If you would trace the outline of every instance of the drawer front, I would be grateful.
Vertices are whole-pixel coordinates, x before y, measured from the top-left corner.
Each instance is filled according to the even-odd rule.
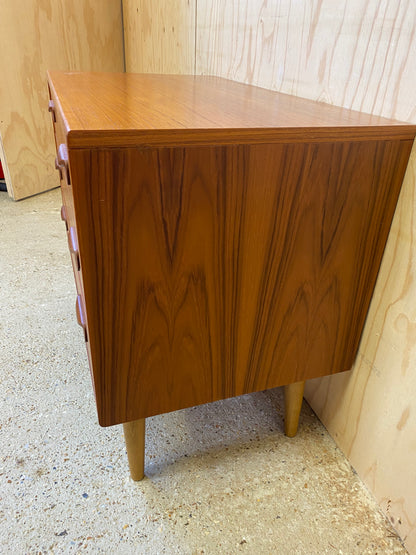
[[[51,114],[55,139],[56,152],[55,167],[59,174],[62,197],[61,218],[65,225],[69,249],[70,253],[77,293],[75,308],[77,320],[80,325],[83,329],[89,357],[87,322],[84,298],[84,290],[82,276],[81,259],[79,251],[76,221],[72,188],[70,169],[66,136],[66,131],[62,116],[57,106],[56,101],[50,91],[50,98],[48,109]]]
[[[71,226],[68,220],[67,211],[67,207],[64,203],[61,207],[61,219],[65,224],[68,243],[69,250],[71,255],[71,259],[77,291],[78,293],[82,291],[82,285],[80,272],[81,268],[80,260],[79,256],[78,245],[75,226]]]
[[[67,147],[65,142],[60,142],[57,146],[57,155],[55,163],[55,167],[59,172],[61,183],[63,180],[65,185],[70,186],[71,184],[69,168],[69,164]]]
[[[75,306],[77,321],[78,323],[82,328],[84,332],[85,341],[88,342],[88,335],[85,314],[85,304],[82,295],[78,294],[76,300],[76,306]]]
[[[67,232],[68,245],[71,256],[71,260],[73,269],[77,292],[79,294],[83,294],[82,278],[81,273],[81,265],[79,253],[78,243],[76,230],[75,226],[70,226]]]
[[[55,167],[59,174],[63,204],[65,208],[65,220],[69,228],[76,225],[73,200],[68,153],[66,138],[67,134],[61,113],[56,107],[57,105],[56,101],[50,91],[50,98],[48,107],[51,117],[53,125],[55,140],[56,152]]]

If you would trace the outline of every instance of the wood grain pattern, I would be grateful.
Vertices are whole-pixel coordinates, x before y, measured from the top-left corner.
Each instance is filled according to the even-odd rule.
[[[182,148],[69,150],[89,332],[89,337],[100,424],[109,425],[349,369],[353,362],[412,141],[367,142]]]
[[[150,2],[146,0],[122,0],[123,8],[126,71],[131,72],[167,73],[180,74],[192,74],[195,70],[195,24],[196,0],[170,0],[169,2],[158,0]]]
[[[343,0],[335,5],[329,0],[302,2],[283,0],[278,2],[223,0],[210,0],[198,4],[196,73],[216,75],[304,97],[375,114],[381,114],[406,120],[416,117],[416,105],[412,102],[414,86],[414,58],[416,50],[416,5],[409,0],[388,0],[381,3],[374,0]]]
[[[0,3],[0,34],[3,46],[0,61],[0,98],[1,114],[0,129],[7,160],[7,185],[9,194],[18,199],[58,186],[57,173],[53,170],[55,153],[50,128],[50,120],[47,110],[48,94],[45,85],[46,69],[123,71],[123,53],[121,11],[120,2],[112,0],[103,0],[98,11],[95,1],[87,0],[76,0],[69,2],[62,0],[18,0]]]
[[[238,144],[258,142],[308,142],[324,140],[334,142],[349,140],[409,139],[414,137],[414,126],[393,120],[365,114],[286,95],[216,77],[102,73],[50,72],[50,79],[54,97],[59,99],[59,105],[64,114],[69,147],[126,146],[144,144],[148,146],[163,146],[209,144]]]
[[[316,100],[320,100],[378,115],[416,122],[416,86],[414,69],[416,53],[416,4],[409,0],[357,0],[298,2],[283,0],[278,2],[209,0],[198,5],[197,37],[197,72],[227,77]],[[416,293],[415,229],[416,151],[414,151],[397,209],[356,366],[352,375],[333,376],[306,385],[306,397],[376,498],[400,534],[410,552],[416,551],[416,489],[412,462],[415,458],[416,408],[413,392],[416,386],[412,370],[416,365],[414,332]]]

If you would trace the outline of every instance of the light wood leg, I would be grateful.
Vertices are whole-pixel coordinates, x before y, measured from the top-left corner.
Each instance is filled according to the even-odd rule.
[[[289,437],[293,437],[296,435],[298,427],[299,417],[301,409],[305,382],[299,382],[293,383],[284,387],[285,403],[285,434]]]
[[[144,476],[145,439],[145,418],[123,424],[125,440],[131,477],[133,480],[137,481],[141,480]]]

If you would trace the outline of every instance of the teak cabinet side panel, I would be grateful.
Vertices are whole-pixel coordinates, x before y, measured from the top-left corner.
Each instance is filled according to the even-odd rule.
[[[70,160],[96,397],[100,424],[110,425],[349,369],[355,356],[411,146],[411,141],[361,142],[145,149],[135,148],[70,151]]]

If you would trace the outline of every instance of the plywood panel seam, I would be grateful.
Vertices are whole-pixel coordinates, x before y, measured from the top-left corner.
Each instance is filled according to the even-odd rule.
[[[120,2],[121,21],[122,29],[122,45],[123,65],[123,71],[126,72],[126,55],[125,38],[126,34],[124,17],[124,13],[123,0],[119,0]]]

